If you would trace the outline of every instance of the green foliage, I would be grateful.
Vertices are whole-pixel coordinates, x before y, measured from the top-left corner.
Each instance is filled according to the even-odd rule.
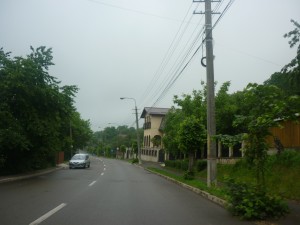
[[[232,179],[228,179],[226,183],[229,203],[229,210],[236,216],[249,220],[260,219],[275,218],[279,218],[287,214],[289,211],[287,204],[278,196],[273,196],[269,194],[264,190],[259,187],[251,185],[245,183],[237,182]]]
[[[208,188],[206,184],[206,182],[202,182],[202,181],[197,179],[189,180],[185,180],[183,176],[172,173],[172,172],[161,169],[155,168],[147,168],[150,170],[156,173],[161,174],[165,176],[167,176],[182,183],[184,183],[193,187],[200,189],[218,197],[223,198],[225,193],[224,192],[223,190],[217,187],[212,187]]]
[[[176,159],[180,156],[180,152],[181,152],[178,146],[179,146],[178,135],[177,136],[178,130],[178,125],[183,118],[183,116],[180,110],[173,107],[172,107],[166,115],[165,118],[164,135],[162,139],[164,146],[166,151],[173,155]]]
[[[189,161],[187,160],[181,160],[176,162],[180,162],[180,168],[177,168],[182,170],[184,171],[187,171],[189,168]]]
[[[108,149],[115,149],[119,148],[123,153],[125,152],[127,147],[133,149],[135,154],[137,154],[137,138],[136,129],[132,127],[129,127],[125,125],[116,127],[115,126],[105,127],[104,130],[95,132],[92,135],[91,141],[89,142],[89,146],[91,150],[95,152],[97,148],[98,155],[100,155],[104,156],[104,154],[107,156],[111,154],[107,151],[104,150],[108,147],[110,148]],[[139,136],[142,137],[142,135]]]
[[[283,166],[289,168],[296,167],[300,167],[300,152],[295,150],[286,150],[279,154],[273,155],[268,157],[268,167],[279,166]]]
[[[234,118],[235,120],[235,115],[238,109],[238,106],[235,101],[236,100],[233,95],[228,93],[228,92],[230,85],[230,81],[223,83],[218,92],[216,95],[215,99],[216,115],[215,114],[216,122],[216,130],[218,134],[224,134],[233,135],[237,133],[236,129],[234,129],[233,124]]]
[[[217,135],[213,138],[217,138],[216,139],[221,141],[223,145],[228,147],[232,147],[237,144],[242,142],[242,134],[234,135],[223,135],[219,134],[221,135]]]
[[[202,124],[200,119],[198,119],[193,115],[189,116],[191,117],[187,117],[180,123],[179,132],[178,130],[179,142],[181,149],[183,149],[185,153],[195,153],[197,149],[204,145],[204,144],[206,140],[206,131],[204,125]]]
[[[278,155],[272,155],[267,157],[265,168],[265,188],[272,194],[278,195],[283,197],[287,199],[292,199],[298,201],[300,200],[300,152],[292,150],[285,150],[282,154]],[[257,185],[256,176],[255,170],[253,170],[253,165],[250,165],[244,157],[236,163],[232,165],[228,164],[219,164],[217,169],[218,173],[218,179],[221,183],[225,181],[227,177],[233,178],[237,181],[242,182],[249,184]],[[204,172],[201,177],[206,178],[206,174]]]
[[[266,138],[269,134],[270,136],[269,129],[271,127],[279,126],[278,118],[285,119],[290,119],[295,117],[295,113],[300,109],[295,105],[289,103],[294,101],[292,97],[286,99],[282,91],[278,87],[269,85],[270,86],[254,84],[249,84],[243,92],[242,97],[240,114],[236,116],[236,120],[234,121],[234,125],[243,129],[246,134],[243,138],[246,140],[245,153],[245,157],[255,171],[258,185],[264,186],[266,166],[266,159],[268,147],[266,142]]]
[[[205,160],[197,160],[196,164],[196,168],[198,172],[205,170],[207,167],[207,161]]]
[[[191,180],[195,179],[195,172],[192,170],[187,170],[184,174],[183,176],[185,180]]]
[[[126,146],[125,145],[121,145],[120,147],[120,151],[124,153],[125,153],[126,149]]]
[[[269,79],[264,82],[264,84],[269,85],[275,85],[283,90],[288,96],[295,95],[300,95],[300,43],[297,48],[297,53],[295,58],[289,63],[282,68],[281,72],[274,73]],[[289,38],[289,42],[288,42],[291,48],[292,48],[298,44],[300,39],[300,25],[297,21],[292,20],[291,21],[295,27],[294,30],[293,30],[289,32],[284,35],[285,38]]]
[[[167,160],[166,159],[165,164],[166,167],[178,169],[184,171],[188,171],[189,169],[189,161],[187,160]],[[195,164],[195,168],[192,168],[192,171],[196,170],[198,172],[205,170],[207,167],[207,161],[205,160],[197,160]]]
[[[136,164],[139,163],[139,160],[136,158],[132,159],[131,162],[132,164]]]
[[[151,140],[151,141],[153,144],[153,146],[158,147],[162,146],[161,145],[161,136],[155,135],[157,136],[154,136]]]
[[[183,138],[190,143],[194,138],[194,141],[200,139],[197,137],[193,138],[192,135],[186,136],[188,132],[183,130],[179,131],[180,124],[181,124],[185,121],[182,126],[187,126],[191,125],[190,128],[193,128],[197,123],[202,124],[206,124],[205,120],[206,116],[205,91],[195,91],[195,89],[191,95],[184,95],[180,99],[176,94],[173,101],[177,108],[173,107],[169,111],[166,116],[165,119],[164,135],[163,140],[164,146],[167,152],[171,153],[175,158],[179,158],[184,153],[189,152],[188,147],[183,143]],[[202,130],[201,129],[199,135],[203,135]],[[195,151],[195,148],[192,148],[191,151]],[[195,123],[193,126],[191,123]]]
[[[188,170],[188,160],[166,160],[165,162],[165,166],[167,167],[174,168],[185,171]]]
[[[44,168],[55,163],[55,152],[63,150],[70,150],[72,140],[70,138],[70,121],[76,123],[77,132],[73,134],[73,141],[82,136],[81,123],[84,123],[76,113],[73,98],[78,89],[76,86],[68,86],[60,87],[58,81],[48,73],[49,66],[53,65],[52,60],[52,50],[43,46],[36,49],[31,47],[31,53],[25,57],[17,57],[11,58],[10,53],[6,53],[0,48],[0,143],[1,171],[8,173]],[[89,137],[88,133],[90,132],[89,124],[85,124],[85,131],[87,134],[77,145],[83,146]]]

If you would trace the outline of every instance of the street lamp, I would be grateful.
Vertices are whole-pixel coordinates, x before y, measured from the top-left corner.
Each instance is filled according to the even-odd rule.
[[[130,99],[134,101],[135,105],[136,122],[136,126],[137,138],[138,152],[138,156],[139,164],[142,164],[141,157],[140,142],[139,135],[139,131],[138,116],[136,101],[134,98],[124,97],[119,98],[122,100],[126,99]]]

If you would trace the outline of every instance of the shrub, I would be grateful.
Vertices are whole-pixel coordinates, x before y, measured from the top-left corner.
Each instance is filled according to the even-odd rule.
[[[133,158],[135,159],[132,159],[131,163],[134,164],[139,163],[139,160],[137,158]]]
[[[229,197],[229,210],[236,216],[249,220],[256,219],[279,218],[283,216],[289,212],[288,206],[280,197],[276,196],[272,196],[265,191],[256,187],[256,186],[234,181],[233,179],[229,179],[226,181],[227,189],[227,193]]]
[[[184,171],[187,171],[188,170],[188,166],[189,164],[188,160],[181,160],[180,162],[181,164],[180,169]]]
[[[181,169],[181,160],[176,160],[175,163],[175,168],[180,169]]]
[[[279,165],[288,167],[295,166],[299,166],[300,164],[300,152],[293,150],[286,150],[278,154],[270,156],[268,162],[272,165]]]
[[[183,176],[185,180],[193,180],[195,176],[195,175],[194,171],[191,171],[187,170],[184,174],[184,176]]]
[[[207,167],[207,161],[205,160],[198,160],[196,164],[197,171],[199,172],[206,169]]]
[[[165,166],[168,167],[174,167],[174,161],[170,160],[165,160]]]

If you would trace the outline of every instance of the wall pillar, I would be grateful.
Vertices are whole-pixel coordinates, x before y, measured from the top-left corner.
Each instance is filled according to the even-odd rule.
[[[233,156],[233,146],[229,146],[229,158],[232,158]]]
[[[218,140],[218,158],[222,158],[222,144],[220,140]]]

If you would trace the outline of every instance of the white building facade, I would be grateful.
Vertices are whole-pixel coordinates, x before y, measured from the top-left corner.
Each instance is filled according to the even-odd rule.
[[[141,150],[141,159],[145,161],[159,162],[163,162],[165,158],[165,153],[164,153],[162,141],[163,133],[162,129],[165,116],[169,110],[169,108],[163,108],[145,107],[141,115],[141,118],[144,118],[144,122],[143,129],[144,129],[143,142]]]

